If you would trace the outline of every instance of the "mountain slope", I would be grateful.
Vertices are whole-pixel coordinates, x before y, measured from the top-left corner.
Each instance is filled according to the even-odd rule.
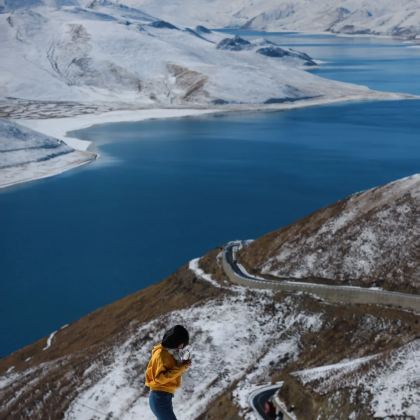
[[[197,22],[215,28],[227,27],[231,26],[266,31],[291,31],[322,32],[326,31],[334,33],[384,35],[414,38],[420,34],[420,0],[402,0],[397,2],[390,0],[373,1],[369,0],[323,0],[319,1],[305,0],[292,1],[288,0],[233,0],[228,2],[221,0],[167,0],[163,2],[157,2],[153,0],[123,0],[123,3],[134,4],[152,13],[159,13],[161,17],[177,16],[177,23],[188,25],[192,22]]]
[[[417,345],[414,337],[419,333],[418,316],[407,312],[366,305],[331,305],[305,295],[275,294],[229,286],[219,266],[218,249],[199,260],[194,260],[165,281],[99,310],[0,361],[0,417],[43,419],[47,417],[72,419],[115,418],[121,419],[146,418],[150,416],[143,376],[152,346],[160,340],[165,329],[175,323],[183,323],[190,330],[193,365],[184,378],[182,388],[174,399],[175,410],[180,419],[255,419],[247,403],[247,396],[257,386],[279,378],[285,381],[285,399],[292,404],[296,403],[287,394],[296,376],[291,373],[356,357],[367,357],[393,351],[403,363],[414,355],[407,351],[407,344]],[[413,414],[416,408],[415,389],[402,388],[394,394],[405,404],[392,407],[387,393],[379,392],[382,383],[380,379],[389,366],[385,361],[381,367],[366,365],[364,370],[372,378],[378,377],[377,386],[364,390],[365,398],[352,405],[350,397],[346,400],[348,407],[337,404],[334,413],[336,419],[355,411],[360,418],[372,416],[375,411],[368,396],[376,392],[376,400],[386,412]],[[305,405],[294,407],[297,414],[313,418],[330,408],[329,399],[308,386],[304,394],[301,389],[294,397],[305,395]],[[348,385],[336,386],[335,393],[345,399]],[[335,341],[335,352],[331,352],[331,339]],[[307,402],[316,400],[316,406]]]
[[[315,278],[322,282],[353,284],[368,286],[376,285],[392,290],[420,292],[420,175],[416,174],[388,184],[354,194],[347,198],[316,212],[293,224],[278,231],[272,232],[251,243],[239,253],[239,260],[250,272],[260,273],[277,277],[293,277],[298,279]]]
[[[230,104],[256,104],[290,102],[312,98],[316,100],[378,97],[378,94],[364,87],[323,79],[303,70],[316,63],[305,54],[285,48],[262,39],[251,42],[209,31],[202,27],[193,28],[177,26],[149,15],[138,9],[103,0],[86,4],[73,2],[69,5],[54,7],[36,5],[29,8],[17,8],[0,14],[0,49],[3,58],[0,62],[0,96],[6,98],[22,98],[28,100],[120,103],[120,108],[134,103],[138,106],[168,106]],[[383,98],[396,96],[383,94]]]

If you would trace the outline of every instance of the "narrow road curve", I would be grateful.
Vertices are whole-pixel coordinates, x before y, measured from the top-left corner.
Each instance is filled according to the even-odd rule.
[[[261,276],[254,276],[246,272],[244,268],[237,262],[235,255],[236,251],[242,246],[243,241],[231,241],[224,248],[222,258],[223,269],[230,280],[234,283],[242,286],[256,288],[282,290],[290,292],[305,292],[315,294],[324,299],[333,302],[372,304],[389,305],[400,308],[412,310],[416,312],[420,312],[420,295],[365,288],[353,286],[337,286],[303,282],[299,279],[292,278],[275,280],[267,279]]]
[[[254,411],[258,419],[262,420],[266,420],[268,416],[264,413],[264,403],[269,400],[279,388],[279,384],[274,386],[270,386],[259,388],[251,393],[249,397],[249,403]],[[284,417],[280,415],[278,418],[281,419]]]
[[[260,420],[296,420],[295,416],[291,413],[288,412],[285,406],[278,398],[277,394],[278,390],[283,386],[283,382],[279,382],[273,385],[268,385],[259,387],[256,389],[249,395],[248,400],[249,404],[253,410],[257,419]],[[270,400],[274,407],[277,414],[266,414],[264,411],[264,403]]]

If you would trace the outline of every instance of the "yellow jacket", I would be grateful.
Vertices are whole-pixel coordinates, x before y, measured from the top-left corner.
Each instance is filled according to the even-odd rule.
[[[145,375],[145,385],[152,390],[162,391],[174,393],[177,388],[181,386],[181,376],[188,368],[186,365],[178,364],[174,357],[160,344],[153,347],[152,354],[147,367]]]

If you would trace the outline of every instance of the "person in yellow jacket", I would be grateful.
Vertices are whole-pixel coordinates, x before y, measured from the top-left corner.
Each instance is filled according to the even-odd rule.
[[[177,325],[165,332],[161,343],[154,346],[152,350],[152,355],[148,363],[145,375],[145,385],[150,388],[149,399],[149,404],[152,411],[158,420],[177,420],[173,410],[172,399],[177,388],[181,386],[182,381],[181,377],[191,365],[191,359],[183,361],[179,351],[189,344],[189,332],[181,325]]]

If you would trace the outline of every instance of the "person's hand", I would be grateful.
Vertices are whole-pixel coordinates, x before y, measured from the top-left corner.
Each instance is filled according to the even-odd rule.
[[[192,361],[193,360],[189,359],[184,361],[183,360],[182,365],[187,367],[188,368],[191,366],[192,362]]]

